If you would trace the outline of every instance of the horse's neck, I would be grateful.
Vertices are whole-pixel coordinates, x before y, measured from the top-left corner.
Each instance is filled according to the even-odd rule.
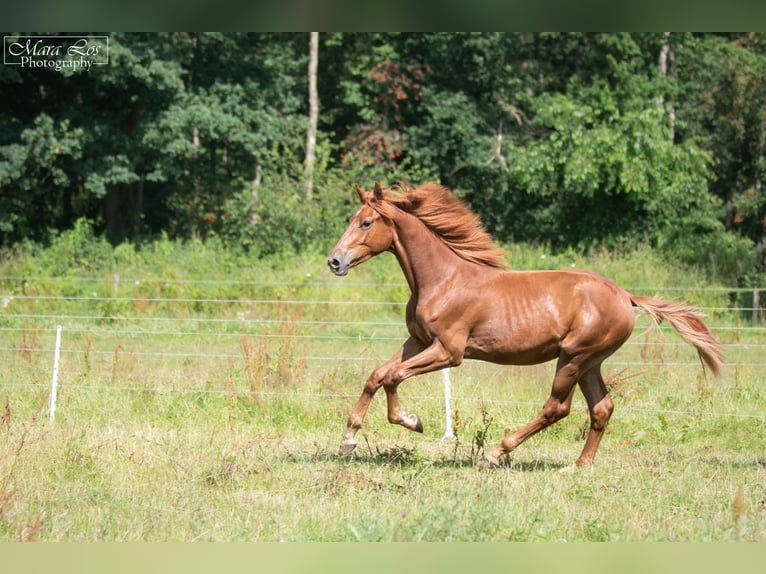
[[[438,289],[441,284],[455,273],[456,268],[461,262],[466,263],[445,244],[440,240],[415,216],[399,211],[395,219],[396,235],[394,242],[394,252],[415,298],[429,289]]]

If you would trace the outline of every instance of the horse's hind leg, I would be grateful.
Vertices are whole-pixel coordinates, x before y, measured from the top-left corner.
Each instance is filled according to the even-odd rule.
[[[579,385],[587,401],[590,418],[590,427],[584,448],[575,464],[578,467],[589,466],[593,461],[609,420],[612,414],[614,406],[604,383],[600,370],[600,365],[596,365],[584,374],[580,380]]]
[[[499,465],[499,457],[512,451],[528,438],[568,415],[571,407],[572,396],[580,375],[579,366],[574,362],[561,357],[558,362],[556,374],[550,396],[545,403],[540,414],[531,422],[511,435],[503,439],[500,444],[483,456],[479,463],[481,467]]]

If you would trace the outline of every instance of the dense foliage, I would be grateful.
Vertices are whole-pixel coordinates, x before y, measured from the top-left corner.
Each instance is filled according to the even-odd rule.
[[[469,201],[498,239],[549,244],[553,249],[606,247],[617,250],[649,245],[671,258],[704,268],[728,283],[761,284],[766,261],[766,195],[762,184],[766,163],[766,38],[763,34],[421,33],[341,33],[320,35],[318,85],[320,105],[318,145],[312,199],[305,198],[303,181],[308,115],[308,34],[238,33],[114,34],[109,36],[109,65],[85,71],[0,66],[0,246],[10,247],[24,241],[47,243],[85,218],[114,245],[127,240],[138,245],[163,233],[172,238],[218,238],[257,255],[328,245],[345,221],[356,183],[438,180]]]

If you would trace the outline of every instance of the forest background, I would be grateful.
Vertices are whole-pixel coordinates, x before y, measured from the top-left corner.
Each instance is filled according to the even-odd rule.
[[[439,181],[468,202],[500,242],[546,245],[552,250],[625,252],[648,248],[668,261],[700,268],[711,280],[736,288],[766,285],[766,194],[763,189],[766,137],[766,35],[754,33],[321,33],[313,47],[319,66],[312,68],[310,33],[109,33],[109,64],[87,70],[0,67],[0,248],[7,254],[45,249],[70,229],[80,229],[97,240],[139,249],[159,238],[214,243],[255,257],[326,250],[338,237],[355,202],[354,184]]]

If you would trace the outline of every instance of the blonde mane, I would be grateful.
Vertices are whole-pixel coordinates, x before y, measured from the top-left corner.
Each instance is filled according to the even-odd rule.
[[[385,189],[385,200],[382,205],[377,206],[384,216],[392,217],[393,213],[385,213],[386,202],[416,217],[455,253],[465,260],[480,264],[496,267],[505,267],[504,253],[484,228],[478,216],[474,213],[446,187],[433,183],[428,183],[415,188],[402,184],[395,189]]]

